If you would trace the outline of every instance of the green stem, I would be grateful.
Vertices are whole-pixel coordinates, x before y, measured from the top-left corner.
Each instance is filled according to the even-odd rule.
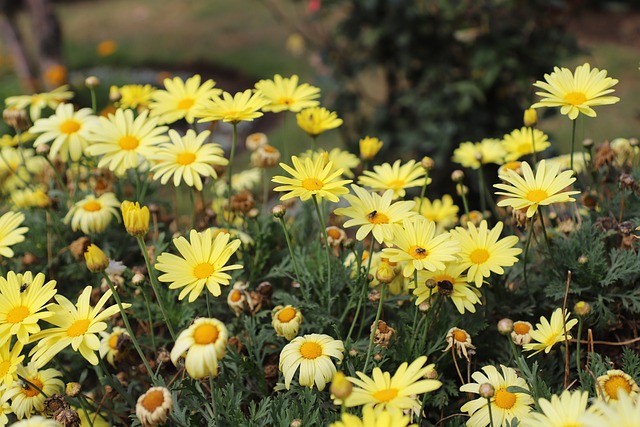
[[[139,344],[135,334],[131,326],[127,315],[119,295],[115,287],[108,274],[104,271],[101,272],[110,289],[118,307],[125,326],[135,348],[143,362],[146,369],[153,382],[157,381],[155,375],[151,368],[147,359]]]
[[[575,174],[574,163],[574,147],[575,143],[576,125],[576,119],[572,120],[572,133],[571,142],[570,163],[570,168]]]
[[[299,269],[297,264],[289,234],[287,230],[285,221],[283,217],[280,217],[279,220],[282,226],[285,238],[290,255],[294,268],[294,269],[298,283],[302,286],[303,285],[300,279]]]
[[[540,216],[540,221],[542,229],[542,232],[544,236],[548,251],[549,251],[549,255],[551,255],[550,244],[546,229],[546,227],[544,221],[544,214],[541,206],[539,206]]]
[[[95,91],[94,87],[89,87],[91,98],[91,103],[94,114],[97,114],[97,104]]]
[[[485,190],[486,192],[484,175],[482,165],[478,168],[479,185],[480,195],[480,203],[482,216],[485,217],[486,205],[485,192]]]
[[[425,180],[421,190],[419,206],[418,207],[418,212],[421,216],[422,214],[421,209],[422,207],[425,194],[427,185],[428,185],[429,173],[427,170],[425,173]],[[417,282],[416,280],[416,284],[417,286]]]
[[[487,406],[489,414],[490,422],[490,427],[494,427],[493,414],[492,415],[491,402],[491,398],[487,398]]]
[[[532,156],[534,169],[537,162],[537,156],[535,142],[535,127],[530,127],[532,139],[532,145],[533,151]]]
[[[25,378],[18,374],[16,374],[20,380],[28,385],[32,388],[36,389],[39,393],[43,395],[45,399],[49,397],[43,390]]]
[[[466,198],[466,194],[464,192],[464,187],[462,183],[458,183],[457,186],[461,199],[462,197],[463,205],[464,209],[467,216],[468,220],[470,220],[469,215],[469,211],[468,202]]]
[[[152,346],[154,349],[156,348],[154,328],[154,325],[152,317],[150,301],[146,291],[142,285],[140,289],[145,301],[146,308],[149,321],[149,326]]]
[[[374,240],[373,236],[371,236],[371,241],[370,245],[369,254],[366,271],[365,272],[364,281],[360,297],[358,299],[356,310],[347,337],[346,341],[349,340],[354,329],[356,321],[358,320],[359,315],[362,305],[363,300],[365,299],[366,291],[369,286],[368,274],[369,275],[371,265],[373,256]]]
[[[315,148],[317,140],[318,135],[312,135],[311,138],[312,142],[311,143],[311,150],[314,151],[315,151]]]
[[[331,311],[331,262],[330,251],[328,241],[328,237],[325,224],[324,218],[322,214],[317,200],[317,197],[314,193],[313,200],[317,215],[320,222],[321,227],[324,238],[325,245],[325,249],[327,264],[327,283],[326,287],[327,295],[327,310],[330,315]],[[372,256],[372,254],[369,255]]]
[[[363,372],[366,373],[369,362],[371,356],[375,335],[376,330],[377,330],[382,311],[383,303],[386,291],[387,286],[384,284],[382,284],[381,287],[380,297],[377,310],[376,315],[372,329],[371,329],[369,345],[366,358],[364,367]]]
[[[90,417],[89,413],[86,407],[86,402],[85,398],[81,395],[77,397],[80,404],[81,408],[90,427],[93,427],[93,421],[92,417]]]
[[[525,244],[525,248],[523,258],[523,272],[525,285],[528,289],[527,272],[527,261],[529,246],[530,248],[531,239],[533,232],[534,225],[532,220],[529,225],[529,229],[527,235]]]
[[[51,167],[54,172],[54,175],[57,183],[60,188],[66,195],[69,200],[70,196],[69,190],[65,184],[63,182],[58,170],[57,169],[52,162],[48,155],[44,155],[46,156],[43,156],[48,163]]]
[[[232,143],[229,162],[228,173],[228,188],[227,207],[228,211],[227,222],[228,228],[231,228],[231,206],[232,184],[232,172],[233,162],[235,154],[235,150],[237,141],[237,123],[232,123],[233,128],[232,139]]]
[[[159,285],[156,276],[154,272],[154,268],[150,261],[143,238],[144,237],[139,236],[135,236],[145,261],[150,279],[150,282],[166,324],[169,330],[171,336],[174,341],[176,340],[176,335],[173,328],[162,298],[159,292]]]

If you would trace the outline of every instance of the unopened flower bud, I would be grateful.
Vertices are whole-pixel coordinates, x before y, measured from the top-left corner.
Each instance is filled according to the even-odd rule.
[[[94,273],[101,272],[105,270],[109,264],[109,259],[106,255],[98,246],[94,244],[90,244],[84,253],[84,257],[86,262],[87,267],[90,271]]]
[[[111,85],[109,91],[109,100],[113,102],[119,101],[121,98],[121,94],[118,87],[114,85]]]
[[[293,419],[290,424],[290,427],[301,427],[302,425],[302,420],[300,419]]]
[[[580,264],[584,264],[588,263],[589,260],[587,256],[583,255],[580,255],[578,259],[578,263]]]
[[[337,398],[343,400],[349,397],[351,394],[353,386],[347,379],[345,373],[339,371],[334,374],[330,387],[330,392]]]
[[[523,119],[524,123],[524,125],[528,127],[532,127],[536,125],[537,123],[537,113],[535,109],[529,108],[524,111]]]
[[[574,313],[578,316],[582,317],[586,316],[590,313],[591,309],[591,307],[589,303],[585,301],[580,301],[575,304],[574,309]]]
[[[454,170],[451,175],[451,178],[454,183],[459,183],[463,181],[464,177],[464,173],[463,171],[458,169],[459,170]]]
[[[21,109],[17,108],[8,108],[3,110],[2,116],[4,121],[11,127],[18,131],[22,131],[27,130],[30,126],[29,119],[26,110]]]
[[[274,206],[272,209],[272,213],[274,217],[278,218],[282,218],[285,216],[286,212],[286,207],[283,205],[279,205],[281,204]]]
[[[46,155],[49,153],[50,149],[50,148],[49,144],[44,143],[37,146],[35,150],[37,155]]]
[[[430,171],[435,166],[435,162],[434,161],[431,157],[426,156],[422,158],[421,163],[422,166],[425,170]]]
[[[133,236],[142,236],[146,235],[149,229],[150,212],[147,206],[140,207],[138,202],[123,201],[121,205],[121,211],[125,227],[128,233]]]
[[[70,397],[76,397],[80,392],[82,388],[80,383],[76,382],[70,382],[66,384],[66,394]]]
[[[85,80],[85,85],[89,88],[94,88],[98,86],[99,86],[100,82],[99,79],[95,76],[88,76]]]
[[[437,282],[433,279],[427,279],[425,283],[426,287],[430,289],[434,289],[437,285]]]
[[[387,284],[392,282],[396,278],[396,273],[393,267],[389,263],[385,262],[381,262],[376,272],[376,278],[380,284]]]
[[[505,335],[509,335],[513,330],[513,322],[511,319],[507,318],[503,318],[498,322],[497,327],[498,330],[500,334]]]
[[[456,194],[460,196],[468,194],[469,190],[469,188],[465,185],[464,185],[461,184],[456,187]]]
[[[589,138],[587,138],[583,140],[583,145],[585,148],[589,148],[593,146],[594,142],[593,139]]]
[[[367,161],[373,159],[383,146],[383,142],[376,138],[372,138],[367,136],[359,141],[360,155],[360,159]]]
[[[136,286],[143,284],[145,280],[145,276],[141,273],[135,273],[132,278],[131,280],[133,285],[137,285]]]
[[[493,385],[489,383],[482,383],[479,387],[479,392],[480,396],[487,399],[493,397],[495,393],[495,389]]]

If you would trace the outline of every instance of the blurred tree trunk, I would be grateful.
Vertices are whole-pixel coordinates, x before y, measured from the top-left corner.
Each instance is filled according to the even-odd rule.
[[[54,10],[52,1],[48,0],[26,0],[32,20],[32,27],[34,31],[37,46],[37,58],[40,69],[40,74],[45,90],[51,90],[65,83],[67,79],[67,71],[62,62],[62,36],[61,27]]]
[[[8,0],[0,0],[0,33],[7,46],[12,59],[13,64],[23,87],[27,90],[32,93],[37,91],[37,82],[36,77],[31,67],[24,44],[20,36],[16,18],[18,6],[16,1]]]

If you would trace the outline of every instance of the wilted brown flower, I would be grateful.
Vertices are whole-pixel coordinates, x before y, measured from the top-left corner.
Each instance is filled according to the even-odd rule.
[[[396,330],[388,326],[385,321],[379,320],[377,329],[375,331],[374,340],[374,344],[384,348],[388,348],[389,343],[393,336],[396,332]],[[371,324],[371,330],[373,333],[374,324]]]

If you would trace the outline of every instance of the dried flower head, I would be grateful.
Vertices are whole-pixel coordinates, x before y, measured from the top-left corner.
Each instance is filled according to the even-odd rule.
[[[448,332],[446,336],[447,346],[443,351],[443,353],[453,348],[456,350],[458,357],[462,357],[462,354],[468,361],[469,359],[468,349],[472,349],[475,350],[475,346],[472,343],[470,335],[464,330],[456,327],[452,327]]]
[[[374,340],[374,344],[380,347],[388,348],[390,342],[392,338],[396,333],[396,330],[388,326],[386,322],[382,320],[379,320],[377,328],[375,329]],[[371,331],[373,332],[374,327],[375,323],[371,325]]]

